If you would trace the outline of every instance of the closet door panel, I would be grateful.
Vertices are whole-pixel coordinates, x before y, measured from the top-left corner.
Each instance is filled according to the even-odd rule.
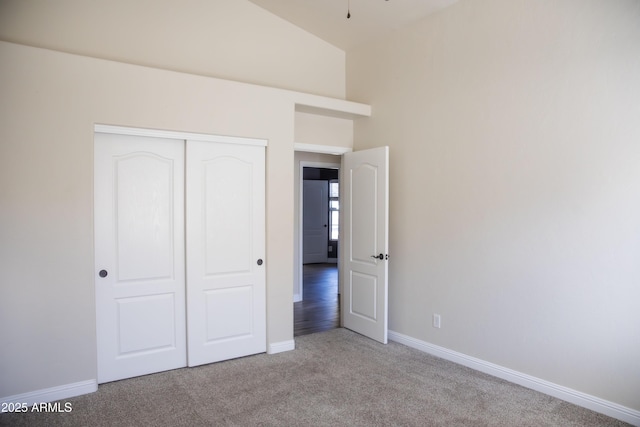
[[[186,209],[187,223],[187,291],[188,365],[193,366],[258,353],[266,351],[266,317],[265,266],[263,262],[265,250],[265,192],[264,147],[234,144],[187,141]]]
[[[94,168],[95,270],[98,382],[102,383],[186,366],[184,226],[184,141],[136,136],[96,133]]]
[[[208,276],[221,275],[228,275],[234,273],[247,274],[251,273],[252,237],[253,232],[251,220],[252,214],[252,164],[234,157],[218,157],[203,164],[204,174],[204,184],[200,195],[204,200],[203,213],[204,229],[206,237],[204,252],[205,260],[205,272]]]

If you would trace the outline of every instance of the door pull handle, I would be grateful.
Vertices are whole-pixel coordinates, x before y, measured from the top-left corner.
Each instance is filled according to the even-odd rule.
[[[387,254],[385,255],[381,253],[382,254],[376,255],[371,255],[372,258],[374,258],[382,260],[387,260],[389,259],[389,255]]]

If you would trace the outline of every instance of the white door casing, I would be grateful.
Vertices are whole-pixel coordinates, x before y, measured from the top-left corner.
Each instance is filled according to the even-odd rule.
[[[212,144],[196,141],[187,141],[187,288],[188,366],[194,366],[266,351],[266,284],[264,259],[265,253],[265,147],[227,144]]]
[[[388,316],[387,312],[388,282],[388,146],[344,154],[343,160],[342,203],[344,215],[343,262],[342,268],[344,303],[342,310],[344,327],[348,328],[382,343],[387,343]]]
[[[328,259],[328,181],[324,180],[303,180],[303,264],[310,263],[326,263]]]
[[[100,383],[186,366],[184,227],[184,145],[182,141],[166,139],[95,133],[95,179],[94,183],[96,304],[98,377]]]

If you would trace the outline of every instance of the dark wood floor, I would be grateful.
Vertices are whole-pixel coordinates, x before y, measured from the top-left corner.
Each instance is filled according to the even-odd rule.
[[[339,327],[339,314],[340,316],[338,289],[338,272],[337,263],[329,264],[307,264],[303,266],[303,301],[294,303],[294,337],[333,329]]]

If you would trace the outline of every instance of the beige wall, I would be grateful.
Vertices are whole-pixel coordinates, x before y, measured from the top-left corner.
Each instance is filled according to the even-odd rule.
[[[640,187],[640,7],[637,1],[621,0],[463,1],[379,43],[347,53],[348,99],[372,104],[373,118],[355,121],[355,149],[389,144],[391,160],[390,262],[389,291],[391,330],[632,408],[640,411]],[[442,329],[430,327],[433,312],[442,315]]]
[[[95,123],[267,139],[267,344],[287,343],[292,339],[293,229],[294,131],[298,129],[307,134],[326,120],[307,117],[299,121],[295,112],[296,100],[309,97],[296,92],[270,89],[265,85],[344,99],[344,52],[243,0],[225,0],[174,2],[168,0],[89,2],[77,0],[44,1],[0,0],[0,39],[23,45],[0,42],[0,251],[0,333],[3,339],[0,357],[0,398],[95,379],[96,367],[93,248],[93,127]],[[333,139],[344,140],[344,122],[330,129]],[[236,84],[232,80],[262,85]]]
[[[0,42],[0,177],[1,223],[0,254],[0,329],[3,350],[0,354],[0,398],[96,378],[96,356],[93,249],[93,127],[96,123],[267,139],[267,344],[288,343],[293,337],[292,291],[294,263],[293,241],[294,205],[294,146],[295,107],[299,93],[114,62]]]
[[[97,1],[75,0],[0,0],[0,40],[124,62],[288,89],[340,98],[345,96],[345,55],[343,51],[275,16],[245,0],[119,0]]]
[[[324,116],[300,112],[296,112],[295,117],[295,131],[294,135],[296,143],[310,144],[328,146],[346,147],[350,148],[353,147],[353,120],[341,118]]]

